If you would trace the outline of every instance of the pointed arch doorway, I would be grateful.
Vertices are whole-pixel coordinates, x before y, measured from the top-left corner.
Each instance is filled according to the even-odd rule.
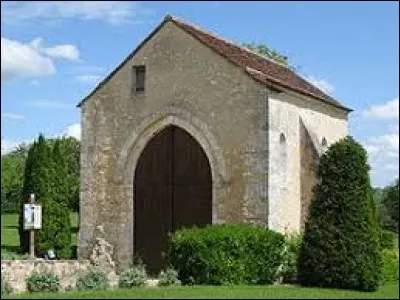
[[[136,167],[134,181],[134,209],[135,255],[141,259],[146,266],[149,273],[157,274],[164,266],[164,259],[162,253],[166,251],[168,237],[168,233],[172,232],[183,227],[190,227],[194,225],[201,227],[212,223],[212,179],[209,161],[200,144],[186,131],[176,126],[168,126],[151,139],[141,154]]]

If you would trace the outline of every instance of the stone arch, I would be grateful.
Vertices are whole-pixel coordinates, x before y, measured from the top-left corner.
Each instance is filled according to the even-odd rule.
[[[226,170],[226,166],[222,155],[222,151],[208,127],[208,125],[187,111],[176,107],[167,107],[161,111],[151,114],[143,119],[143,120],[132,132],[123,146],[118,158],[116,172],[114,177],[115,181],[123,186],[126,199],[131,199],[130,207],[133,209],[134,194],[133,185],[136,167],[140,156],[149,141],[160,132],[167,127],[173,125],[181,128],[190,134],[200,145],[208,158],[211,170],[212,182],[212,208],[213,206],[212,219],[213,223],[219,223],[218,203],[218,199],[225,193],[224,188],[225,183],[228,182],[228,176]]]

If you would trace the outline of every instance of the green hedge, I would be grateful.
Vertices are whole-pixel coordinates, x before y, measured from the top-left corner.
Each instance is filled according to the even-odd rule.
[[[382,271],[383,279],[382,277],[383,282],[394,282],[399,281],[399,254],[398,250],[395,250],[383,249],[382,252],[383,269]]]
[[[257,284],[272,283],[276,279],[279,267],[282,261],[282,255],[284,243],[283,235],[255,225],[245,224],[238,224],[234,225],[210,225],[202,229],[198,228],[183,229],[175,232],[171,238],[167,257],[169,262],[179,274],[179,278],[183,284]]]

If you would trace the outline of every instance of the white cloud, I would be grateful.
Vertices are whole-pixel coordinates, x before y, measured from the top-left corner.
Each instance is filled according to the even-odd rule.
[[[53,75],[56,71],[52,58],[60,58],[72,60],[79,60],[79,51],[75,46],[66,44],[67,45],[58,45],[54,47],[46,48],[42,47],[42,38],[36,38],[30,43],[25,44],[17,41],[1,37],[1,82],[23,77],[35,77]]]
[[[315,86],[320,89],[324,92],[328,94],[330,94],[334,91],[334,87],[331,83],[324,79],[317,78],[313,76],[304,76],[305,79]]]
[[[24,2],[16,1],[5,2],[1,1],[1,22],[9,24],[20,24],[32,20],[46,21],[73,18],[84,20],[97,20],[113,24],[120,24],[132,21],[138,22],[141,17],[151,14],[153,12],[143,8],[140,3],[131,1],[45,1]]]
[[[18,148],[18,146],[24,143],[24,144],[28,144],[33,142],[33,138],[32,140],[23,140],[19,141],[11,139],[3,139],[2,137],[1,142],[1,155],[7,154],[8,153]]]
[[[65,136],[66,137],[73,137],[79,140],[81,139],[81,128],[80,123],[76,123],[65,127],[62,131],[54,135],[45,135],[46,138],[52,138]],[[33,143],[34,139],[35,138],[33,138],[29,140],[28,139],[24,140],[6,139],[1,138],[1,155],[7,154],[8,153],[14,150],[20,145],[23,143],[25,144],[29,144]]]
[[[101,76],[99,75],[79,75],[75,77],[78,81],[85,83],[96,83],[100,80]]]
[[[7,154],[15,149],[16,149],[19,144],[19,143],[13,140],[3,139],[1,141],[1,155]]]
[[[378,136],[368,138],[363,142],[364,146],[368,153],[369,161],[371,168],[371,172],[372,182],[376,185],[381,186],[389,184],[394,178],[398,178],[399,174],[399,133],[398,126],[396,131],[391,131]]]
[[[363,110],[363,115],[367,117],[385,119],[399,119],[399,98],[398,98],[391,100],[379,105],[375,105],[364,111]]]
[[[58,109],[73,108],[74,106],[73,104],[69,104],[69,105],[63,102],[57,101],[39,100],[38,101],[26,102],[26,105],[41,108]]]
[[[79,52],[77,48],[75,46],[71,45],[61,45],[50,48],[44,49],[43,48],[43,52],[52,57],[57,58],[61,58],[78,61],[79,59]]]
[[[76,123],[69,126],[68,126],[62,131],[61,136],[70,136],[76,138],[76,139],[81,140],[81,127],[80,123]]]
[[[51,59],[41,54],[36,48],[29,44],[23,44],[17,41],[8,39],[1,37],[1,81],[5,81],[20,77],[30,77],[51,75],[55,73],[56,70]]]
[[[2,118],[13,120],[21,120],[25,119],[25,116],[20,114],[10,113],[2,113]]]

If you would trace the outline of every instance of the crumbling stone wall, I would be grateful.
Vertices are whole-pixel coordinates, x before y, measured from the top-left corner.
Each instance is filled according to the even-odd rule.
[[[61,290],[70,290],[75,288],[77,277],[90,266],[100,267],[107,275],[111,286],[116,286],[118,282],[118,277],[116,273],[115,264],[112,258],[113,250],[113,246],[108,243],[105,238],[103,229],[100,227],[96,227],[96,241],[93,247],[92,253],[89,260],[48,260],[40,259],[18,260],[1,260],[1,273],[6,275],[12,293],[19,293],[27,291],[25,280],[34,270],[38,271],[44,268],[55,273],[60,279]]]

